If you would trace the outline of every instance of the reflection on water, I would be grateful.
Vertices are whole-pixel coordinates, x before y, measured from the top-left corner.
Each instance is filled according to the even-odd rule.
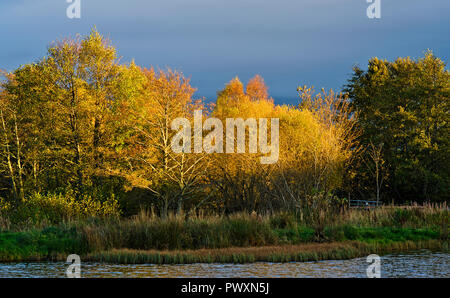
[[[83,277],[131,277],[136,278],[147,277],[215,277],[219,278],[244,277],[340,277],[366,277],[366,271],[368,264],[365,258],[360,258],[349,260],[336,260],[299,263],[259,263],[238,265],[232,264],[202,264],[180,265],[127,265],[92,263],[82,263],[81,272]],[[437,277],[450,277],[450,270],[449,266],[450,254],[442,253],[434,253],[427,251],[414,252],[416,253],[386,255],[382,257],[381,266],[382,277],[412,277],[416,278]],[[0,277],[51,277],[64,277],[68,264],[61,262],[59,263],[16,263],[0,264]]]

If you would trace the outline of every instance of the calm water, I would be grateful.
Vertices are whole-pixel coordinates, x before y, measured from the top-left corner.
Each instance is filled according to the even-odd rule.
[[[236,277],[365,277],[368,264],[364,258],[350,260],[336,261],[328,261],[297,263],[258,263],[241,265],[227,264],[203,264],[181,265],[117,265],[94,263],[82,263],[82,277],[131,277],[135,278],[166,277],[216,277],[221,278]],[[411,253],[386,255],[381,258],[381,277],[431,278],[435,277],[450,278],[450,270],[449,266],[450,254],[425,251]],[[0,277],[26,278],[49,277],[64,277],[68,264],[62,263],[16,263],[0,264]]]

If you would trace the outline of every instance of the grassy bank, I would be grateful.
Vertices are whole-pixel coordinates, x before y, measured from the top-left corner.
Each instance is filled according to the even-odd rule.
[[[31,261],[64,259],[68,254],[77,253],[85,259],[111,262],[152,263],[229,262],[276,261],[299,261],[350,258],[375,253],[425,248],[444,250],[448,249],[448,218],[449,212],[446,206],[421,206],[423,207],[395,208],[387,207],[374,210],[345,210],[306,218],[303,214],[280,214],[269,216],[238,214],[227,217],[216,216],[184,218],[174,216],[164,219],[143,212],[132,219],[106,218],[63,223],[39,229],[31,229],[3,230],[0,234],[0,261]]]
[[[84,254],[88,251],[85,243],[82,239],[82,235],[77,232],[75,228],[67,229],[59,227],[51,227],[41,230],[34,230],[18,232],[4,232],[0,233],[0,262],[13,261],[32,261],[59,260],[63,259],[73,252]]]

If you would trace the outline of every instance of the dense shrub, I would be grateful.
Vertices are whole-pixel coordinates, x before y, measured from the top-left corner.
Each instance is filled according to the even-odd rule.
[[[104,217],[116,216],[120,215],[118,202],[113,198],[101,202],[89,196],[85,196],[79,199],[75,198],[73,194],[54,194],[44,195],[36,193],[28,197],[15,208],[9,208],[3,212],[12,222],[18,225],[28,225],[57,224],[65,221],[78,220],[90,217]]]

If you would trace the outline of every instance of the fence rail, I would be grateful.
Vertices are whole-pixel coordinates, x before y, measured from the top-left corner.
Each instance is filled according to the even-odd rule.
[[[372,208],[380,206],[382,204],[376,201],[357,200],[356,200],[350,200],[349,203],[349,207],[352,208]]]

